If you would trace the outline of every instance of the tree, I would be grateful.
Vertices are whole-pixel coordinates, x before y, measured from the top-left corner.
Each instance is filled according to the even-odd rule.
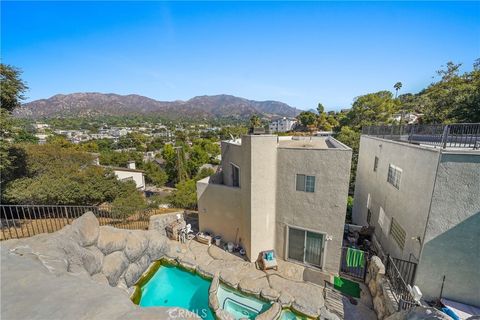
[[[303,111],[305,112],[301,112],[297,117],[298,122],[299,121],[302,126],[306,127],[314,125],[316,123],[317,117],[313,112],[307,111]]]
[[[395,98],[397,98],[398,94],[398,91],[402,88],[402,84],[401,82],[397,82],[394,84],[394,88],[396,92],[395,94]]]
[[[136,189],[135,191],[127,193],[122,194],[116,198],[112,203],[112,213],[113,217],[125,219],[129,216],[135,214],[137,211],[145,209],[147,206],[144,196],[138,191]]]
[[[379,91],[379,92],[367,94],[356,98],[347,116],[348,120],[348,124],[352,129],[357,130],[361,129],[364,125],[374,125],[385,124],[390,122],[394,113],[397,111],[399,102],[393,99],[392,93],[389,91]]]
[[[261,120],[259,116],[255,114],[253,114],[250,118],[249,124],[250,122],[250,128],[256,128],[261,127]]]
[[[324,111],[324,106],[320,103],[318,103],[317,110],[319,115],[323,113]]]
[[[20,78],[21,72],[20,70],[12,66],[0,63],[0,172],[5,173],[6,170],[10,170],[10,167],[15,160],[9,157],[9,150],[11,147],[11,139],[13,135],[13,126],[14,122],[10,115],[11,112],[17,107],[21,105],[21,101],[25,99],[24,94],[28,88],[24,81]],[[0,179],[0,184],[4,180],[2,176]],[[1,185],[0,189],[4,189]]]
[[[21,101],[25,99],[24,94],[28,88],[26,84],[20,77],[22,71],[15,67],[6,64],[0,63],[0,108],[12,113],[13,110],[21,105]]]
[[[180,208],[191,209],[196,209],[197,205],[196,184],[196,180],[190,179],[176,184],[176,189],[172,194],[167,197],[167,200],[172,206]]]
[[[338,134],[337,133],[336,139],[353,149],[352,150],[352,160],[350,177],[349,194],[353,194],[355,183],[356,171],[358,159],[359,146],[360,142],[360,136],[361,136],[360,132],[356,131],[351,128],[347,126],[343,126]]]
[[[164,186],[168,179],[167,175],[156,163],[152,162],[149,162],[142,164],[141,168],[145,173],[145,178],[147,183],[150,183],[158,187],[160,187]]]
[[[17,143],[24,143],[37,144],[39,139],[33,134],[25,130],[21,130],[21,131],[17,133],[14,137],[14,142]]]

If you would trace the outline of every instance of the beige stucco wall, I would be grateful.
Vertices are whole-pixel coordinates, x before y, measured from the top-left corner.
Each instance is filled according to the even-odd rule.
[[[440,153],[438,149],[423,147],[367,136],[362,136],[360,142],[360,149],[357,170],[355,189],[353,213],[353,223],[360,225],[367,225],[367,198],[370,193],[371,225],[375,226],[375,234],[382,247],[394,257],[406,260],[418,261],[421,246],[417,240],[411,239],[418,237],[423,238],[435,179],[436,169]],[[402,227],[406,232],[404,250],[400,248],[389,234],[390,221],[387,228],[383,233],[378,223],[380,206],[389,220],[393,217]],[[389,163],[402,168],[401,180],[399,190],[387,181]],[[376,172],[373,171],[375,155],[379,158],[378,168]]]
[[[114,168],[114,173],[116,176],[118,180],[128,179],[132,179],[135,182],[137,189],[143,190],[145,189],[145,185],[144,176],[143,172],[137,171],[116,170]]]
[[[320,150],[310,149],[296,149],[278,148],[278,155],[277,193],[276,238],[276,249],[279,255],[285,257],[285,246],[287,225],[313,230],[331,236],[332,240],[326,242],[326,246],[324,254],[324,270],[334,273],[338,273],[339,269],[343,233],[345,218],[351,160],[351,150],[346,148],[342,149],[324,149]],[[315,175],[315,193],[296,191],[296,174]]]

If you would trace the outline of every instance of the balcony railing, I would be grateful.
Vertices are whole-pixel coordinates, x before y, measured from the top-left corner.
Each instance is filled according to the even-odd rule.
[[[445,125],[441,124],[435,125],[395,125],[367,126],[362,128],[362,134],[372,136],[415,144],[419,144],[435,146],[442,148],[453,148],[480,149],[480,123],[473,123],[471,124],[453,124]]]

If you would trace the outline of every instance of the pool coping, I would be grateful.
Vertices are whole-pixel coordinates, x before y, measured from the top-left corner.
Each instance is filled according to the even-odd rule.
[[[267,302],[271,304],[269,308],[257,316],[257,320],[274,320],[279,319],[283,310],[288,309],[293,312],[308,319],[313,319],[318,318],[304,313],[296,308],[294,303],[282,303],[276,300],[266,298],[266,297],[242,290],[240,286],[234,287],[221,280],[219,272],[217,272],[212,276],[198,271],[196,266],[187,264],[177,258],[172,258],[164,256],[159,259],[152,262],[145,272],[142,274],[133,287],[135,288],[130,296],[131,301],[138,306],[141,298],[141,287],[149,281],[162,265],[178,267],[186,271],[199,276],[204,279],[211,281],[209,288],[209,307],[217,319],[224,320],[233,320],[234,318],[226,311],[220,308],[217,294],[219,286],[222,285],[232,290],[239,291],[241,294]]]

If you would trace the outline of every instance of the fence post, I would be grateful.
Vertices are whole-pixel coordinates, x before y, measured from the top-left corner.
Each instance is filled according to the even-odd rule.
[[[449,129],[450,128],[449,125],[446,125],[444,128],[442,138],[442,143],[443,149],[445,149],[447,144]]]

